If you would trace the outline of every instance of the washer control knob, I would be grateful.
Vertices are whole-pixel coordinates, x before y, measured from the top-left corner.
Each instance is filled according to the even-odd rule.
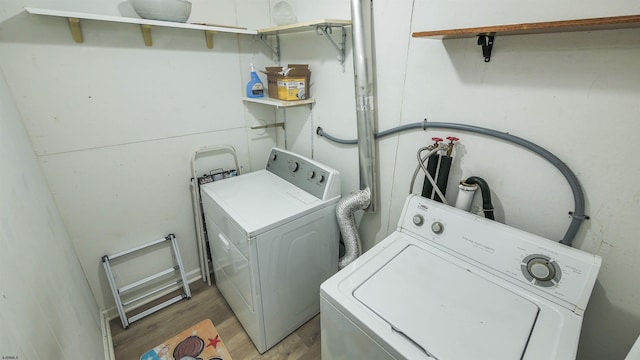
[[[271,158],[272,161],[275,161],[277,159],[277,155],[276,153],[272,153]]]
[[[442,223],[437,221],[433,223],[432,222],[431,229],[435,234],[439,234],[443,233],[444,229],[444,227]]]
[[[325,180],[325,175],[321,175],[323,174],[319,175],[317,182],[319,183],[319,184],[324,182]]]
[[[556,271],[554,266],[548,259],[536,257],[529,260],[527,264],[527,270],[530,275],[535,279],[541,281],[547,281],[552,279],[556,276]]]
[[[292,172],[296,172],[298,170],[299,166],[300,165],[296,162],[293,162],[289,164],[289,170]]]
[[[549,256],[541,254],[532,254],[527,256],[522,260],[520,265],[522,273],[525,279],[536,286],[547,287],[552,287],[557,285],[561,282],[562,272],[561,268],[555,260],[552,260]]]
[[[413,216],[413,223],[417,226],[422,226],[424,222],[424,217],[421,215],[418,214]]]
[[[316,175],[314,171],[310,171],[307,176],[309,180],[310,179],[313,179],[315,176]]]

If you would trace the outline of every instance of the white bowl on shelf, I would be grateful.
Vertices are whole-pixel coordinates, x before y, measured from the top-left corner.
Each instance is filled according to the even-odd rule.
[[[278,26],[289,25],[297,22],[297,18],[295,14],[291,5],[286,1],[280,1],[275,3],[272,9],[272,19]]]
[[[136,12],[140,17],[145,19],[178,22],[182,23],[186,22],[190,15],[192,6],[191,2],[182,0],[131,0],[131,4]]]

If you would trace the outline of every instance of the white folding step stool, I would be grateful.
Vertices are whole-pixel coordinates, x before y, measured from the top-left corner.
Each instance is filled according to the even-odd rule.
[[[129,324],[183,299],[191,298],[191,294],[180,256],[175,235],[170,233],[164,238],[127,250],[111,255],[103,255],[102,260],[106,273],[124,329],[128,328]],[[117,287],[111,268],[111,261],[134,252],[165,242],[170,240],[177,265],[127,285],[121,287]],[[131,317],[127,317],[125,307],[133,303],[141,300],[180,283],[181,281],[185,292]],[[180,279],[156,287],[152,290],[140,296],[135,297],[124,302],[120,295],[134,289],[178,270],[180,275]]]

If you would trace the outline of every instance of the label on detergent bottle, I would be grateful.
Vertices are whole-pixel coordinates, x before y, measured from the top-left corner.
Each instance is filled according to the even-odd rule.
[[[262,96],[264,93],[264,88],[262,83],[253,83],[251,87],[251,94],[255,96]]]

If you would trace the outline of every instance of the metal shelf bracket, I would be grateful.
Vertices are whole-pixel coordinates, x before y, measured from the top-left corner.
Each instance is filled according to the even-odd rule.
[[[494,42],[495,32],[490,32],[492,33],[484,34],[480,34],[478,35],[477,44],[482,47],[482,51],[485,63],[486,62],[490,62],[492,49]]]
[[[338,27],[341,31],[340,43],[336,42],[332,36],[333,28],[332,26],[316,26],[316,33],[320,35],[324,35],[331,45],[335,48],[338,53],[338,59],[343,68],[344,72],[345,60],[346,32],[343,26]]]
[[[275,34],[275,47],[270,44],[267,37],[269,35],[263,34],[259,34],[255,36],[257,37],[256,38],[266,45],[272,52],[274,56],[274,62],[278,65],[280,65],[281,54],[280,43],[279,35]]]

